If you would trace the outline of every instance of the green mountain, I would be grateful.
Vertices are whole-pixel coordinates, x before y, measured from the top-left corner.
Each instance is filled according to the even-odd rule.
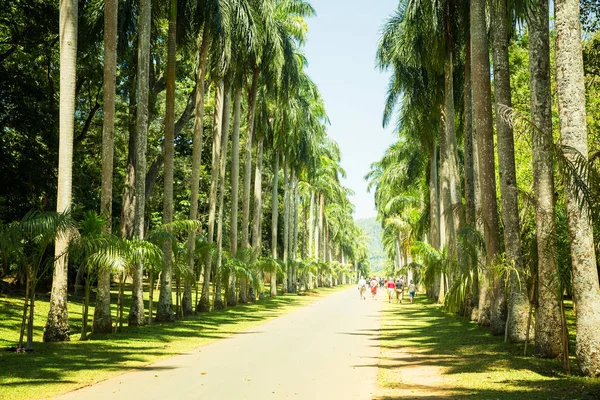
[[[385,263],[386,257],[382,243],[382,229],[379,222],[374,218],[367,218],[365,219],[359,219],[356,221],[358,226],[362,228],[368,237],[368,243],[370,266],[372,271],[375,272],[383,270]]]

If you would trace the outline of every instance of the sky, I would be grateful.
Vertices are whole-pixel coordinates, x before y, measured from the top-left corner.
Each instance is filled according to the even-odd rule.
[[[371,163],[379,160],[387,148],[394,140],[393,127],[382,128],[382,118],[389,73],[379,71],[375,64],[375,56],[380,34],[380,29],[386,19],[396,8],[399,0],[311,0],[318,16],[308,19],[309,32],[305,50],[308,61],[307,73],[320,89],[331,124],[328,130],[328,135],[339,144],[342,155],[342,165],[348,176],[342,183],[356,193],[351,199],[356,208],[355,219],[376,217],[373,194],[367,192],[367,184],[363,177],[369,172]]]

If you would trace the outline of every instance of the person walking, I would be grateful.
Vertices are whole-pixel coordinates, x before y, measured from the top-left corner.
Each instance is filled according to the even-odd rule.
[[[395,290],[397,303],[401,303],[401,295],[403,292],[403,283],[402,279],[398,278],[397,278],[395,282]]]
[[[411,280],[408,288],[409,290],[410,299],[411,305],[414,301],[414,295],[415,297],[416,288],[412,280]]]
[[[361,276],[359,280],[358,285],[359,295],[361,299],[366,300],[365,291],[366,293],[366,287],[367,283],[365,279]]]
[[[378,283],[378,279],[377,281],[376,277],[373,277],[370,282],[371,291],[372,297],[372,299],[376,299]]]
[[[396,287],[394,281],[392,277],[389,277],[387,281],[388,301],[390,303],[391,303],[395,292]]]

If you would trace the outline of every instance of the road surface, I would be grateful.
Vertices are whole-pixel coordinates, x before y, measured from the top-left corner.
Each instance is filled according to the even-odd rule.
[[[149,366],[114,377],[92,386],[80,389],[57,398],[61,400],[154,399],[166,400],[219,399],[291,399],[364,400],[371,399],[376,387],[379,350],[378,331],[380,327],[381,300],[359,300],[357,290],[353,288],[329,296],[312,304],[248,330],[181,355],[165,359]]]

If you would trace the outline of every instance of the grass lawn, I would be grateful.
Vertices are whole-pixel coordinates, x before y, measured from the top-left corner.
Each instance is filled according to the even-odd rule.
[[[523,345],[505,344],[502,337],[493,336],[486,328],[480,328],[477,324],[443,312],[440,307],[421,296],[415,304],[389,304],[385,302],[382,310],[381,347],[378,381],[378,399],[415,398],[435,399],[439,398],[462,399],[600,399],[600,379],[595,380],[576,375],[578,370],[575,358],[571,358],[572,377],[563,373],[560,361],[537,359],[533,357],[523,357]]]
[[[248,329],[270,319],[311,303],[329,294],[348,288],[348,286],[338,286],[334,288],[320,288],[306,296],[288,294],[245,305],[241,305],[222,311],[199,315],[169,324],[157,324],[135,328],[124,327],[123,332],[109,335],[91,335],[88,341],[78,341],[81,328],[81,299],[69,298],[69,313],[71,328],[71,341],[60,343],[42,343],[41,339],[49,305],[47,296],[41,296],[36,302],[34,342],[35,353],[25,354],[2,351],[17,344],[23,304],[23,298],[11,295],[0,297],[0,367],[0,400],[30,400],[48,398],[107,378],[156,361],[160,359],[178,354]],[[93,312],[93,307],[90,311],[90,325]],[[126,306],[125,317],[129,313]]]

